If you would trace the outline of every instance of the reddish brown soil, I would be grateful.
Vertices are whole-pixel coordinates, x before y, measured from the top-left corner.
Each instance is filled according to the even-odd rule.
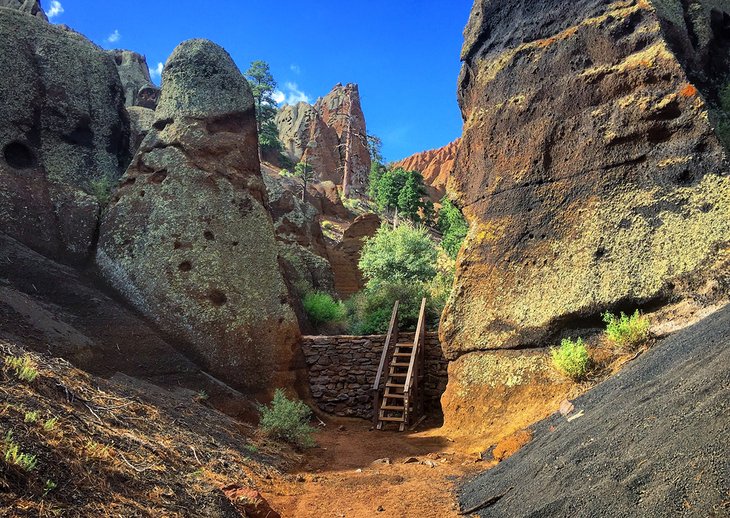
[[[456,501],[452,492],[454,480],[486,468],[489,464],[476,461],[476,456],[463,453],[460,445],[441,435],[437,427],[419,432],[371,431],[368,422],[343,419],[329,422],[316,436],[318,447],[307,452],[300,466],[292,471],[291,482],[265,481],[260,486],[262,493],[274,508],[284,517],[304,518],[309,517],[397,517],[442,518],[459,516]],[[391,463],[373,462],[387,457]],[[403,463],[410,458],[417,459],[409,463]]]

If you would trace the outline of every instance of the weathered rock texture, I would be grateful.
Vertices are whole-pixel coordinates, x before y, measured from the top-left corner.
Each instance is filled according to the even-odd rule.
[[[393,164],[394,168],[400,167],[408,171],[417,171],[423,175],[428,195],[433,202],[438,202],[446,195],[446,186],[449,179],[453,172],[457,150],[461,139],[457,139],[444,147],[415,154]]]
[[[118,70],[120,78],[124,88],[125,96],[125,104],[127,107],[136,106],[140,106],[154,110],[157,104],[159,98],[160,90],[152,83],[147,62],[145,56],[129,50],[117,50],[108,51],[114,60]]]
[[[309,371],[311,393],[319,408],[326,412],[340,416],[368,418],[372,417],[372,396],[371,391],[376,375],[385,341],[386,335],[374,335],[370,336],[302,336],[302,346]],[[440,413],[439,399],[446,388],[448,363],[442,352],[437,333],[427,333],[425,341],[425,403],[426,411],[432,414]],[[398,342],[413,342],[414,333],[400,333]]]
[[[278,249],[271,218],[266,209],[266,195],[257,153],[257,137],[252,95],[248,84],[225,50],[207,40],[189,40],[178,46],[169,59],[163,73],[163,89],[154,124],[125,175],[101,227],[97,261],[102,272],[125,298],[169,333],[185,338],[202,366],[237,387],[258,391],[289,382],[298,336],[297,325],[278,264]]]
[[[130,124],[129,151],[130,156],[134,156],[140,147],[144,139],[151,129],[155,119],[155,115],[154,110],[138,106],[131,106],[127,108],[127,112]]]
[[[49,21],[38,0],[0,0],[0,8],[5,7],[17,10],[24,13],[29,14],[45,21]]]
[[[305,158],[311,164],[320,181],[328,180],[340,185],[346,194],[362,193],[366,190],[370,165],[365,118],[361,107],[358,86],[354,84],[341,85],[337,84],[327,96],[319,99],[314,106],[301,102],[295,105],[286,105],[281,108],[276,118],[280,138],[290,159],[297,162]]]
[[[128,127],[121,84],[113,62],[108,55],[81,35],[11,9],[0,9],[0,119],[0,230],[45,255],[58,260],[82,263],[91,253],[99,215],[99,203],[93,193],[98,191],[98,186],[116,183],[128,161]]]
[[[333,248],[328,249],[328,257],[334,273],[335,288],[338,294],[344,299],[362,289],[366,285],[358,266],[361,252],[366,238],[374,236],[381,224],[380,218],[375,214],[364,214],[356,218],[344,232],[342,240]]]
[[[730,181],[726,153],[708,120],[708,102],[718,89],[718,77],[727,75],[729,1],[612,1],[602,0],[526,2],[477,0],[465,33],[458,95],[466,127],[449,187],[457,196],[471,227],[457,265],[455,292],[442,318],[441,332],[446,354],[452,359],[468,351],[545,344],[561,327],[580,326],[606,309],[632,308],[690,295],[707,282],[720,281],[714,294],[726,290],[726,255],[730,232]]]

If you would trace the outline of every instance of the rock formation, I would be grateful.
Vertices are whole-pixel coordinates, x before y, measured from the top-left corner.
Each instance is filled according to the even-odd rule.
[[[354,83],[343,86],[338,83],[326,97],[318,99],[314,106],[301,102],[295,105],[286,105],[281,108],[276,118],[280,138],[290,159],[296,162],[305,159],[311,163],[320,181],[331,181],[341,186],[345,193],[362,193],[366,190],[370,165],[365,119],[361,107],[358,87]]]
[[[0,96],[3,100],[0,107],[0,230],[45,255],[55,259],[79,263],[88,258],[92,249],[99,216],[99,203],[96,195],[106,196],[105,190],[114,185],[128,163],[128,127],[121,84],[113,61],[106,53],[79,34],[11,9],[0,8]]]
[[[49,21],[38,0],[0,0],[0,8],[5,7],[17,10],[24,13],[32,15],[45,21]]]
[[[730,181],[727,154],[714,130],[710,110],[729,71],[730,13],[727,1],[549,1],[537,3],[477,0],[465,33],[458,97],[466,126],[450,185],[471,226],[458,262],[454,294],[442,319],[441,332],[446,354],[452,359],[469,351],[549,344],[559,328],[591,326],[602,311],[640,307],[687,296],[715,297],[727,288],[727,244],[730,239]]]
[[[101,226],[97,262],[104,275],[127,300],[169,333],[184,338],[203,367],[237,387],[253,391],[263,391],[289,382],[298,329],[278,263],[278,249],[271,218],[266,207],[267,198],[257,153],[258,145],[252,93],[247,82],[224,49],[206,40],[189,40],[178,46],[168,60],[163,73],[163,92],[155,114],[156,120],[124,177]]]
[[[112,50],[108,53],[114,58],[125,93],[125,104],[127,107],[138,106],[155,110],[159,98],[160,90],[152,83],[147,62],[145,56],[129,50]]]
[[[365,284],[358,266],[361,252],[365,238],[372,237],[380,227],[382,220],[375,214],[363,214],[355,219],[344,232],[341,242],[337,244],[335,248],[328,250],[328,257],[334,273],[335,287],[338,294],[344,299],[361,290]]]
[[[447,182],[453,172],[457,150],[461,139],[457,139],[444,147],[415,154],[393,164],[394,168],[400,167],[408,171],[416,171],[422,174],[429,198],[435,203],[439,202],[445,195]]]
[[[144,139],[151,129],[155,119],[155,113],[153,109],[146,108],[138,106],[129,106],[127,112],[130,123],[130,131],[129,146],[130,156],[134,156],[141,145]]]

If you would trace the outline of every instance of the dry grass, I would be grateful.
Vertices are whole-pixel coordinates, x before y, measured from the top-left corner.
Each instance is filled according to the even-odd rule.
[[[191,516],[197,512],[219,514],[232,506],[221,488],[233,483],[254,488],[256,480],[279,476],[282,456],[278,446],[263,444],[252,445],[255,430],[193,400],[189,394],[171,392],[134,380],[113,382],[93,377],[62,360],[29,353],[14,344],[0,341],[0,357],[24,358],[38,371],[32,384],[22,381],[11,366],[0,371],[0,440],[6,438],[0,458],[0,509],[9,510],[11,516]]]

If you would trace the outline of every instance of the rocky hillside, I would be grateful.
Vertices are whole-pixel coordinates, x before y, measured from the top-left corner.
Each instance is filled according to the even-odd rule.
[[[424,183],[427,189],[428,196],[435,203],[439,202],[446,194],[446,187],[449,179],[453,172],[458,148],[461,139],[457,139],[444,147],[415,154],[400,161],[391,164],[394,168],[399,167],[409,171],[416,171],[422,174],[424,178]]]
[[[317,174],[319,181],[331,181],[340,187],[345,195],[356,194],[363,194],[367,188],[370,165],[365,118],[361,107],[358,86],[354,84],[338,85],[325,97],[318,99],[314,105],[302,102],[295,105],[284,105],[277,114],[276,121],[280,139],[284,146],[285,152],[292,161],[308,160]]]

